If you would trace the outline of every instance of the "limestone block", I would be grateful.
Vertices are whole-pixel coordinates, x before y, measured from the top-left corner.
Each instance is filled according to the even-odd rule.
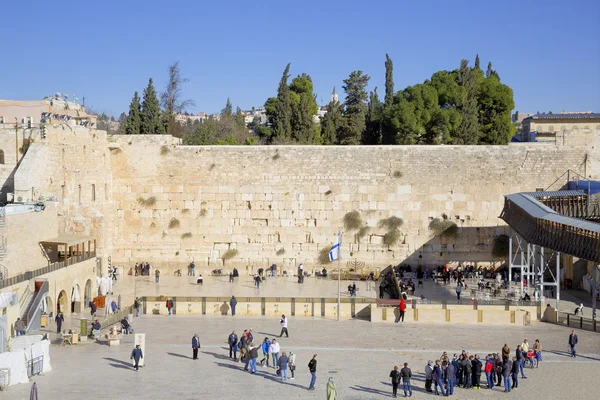
[[[396,191],[397,194],[411,194],[412,192],[412,186],[410,185],[398,185]]]
[[[156,186],[152,186],[151,192],[154,193],[163,193],[163,186],[155,185]]]

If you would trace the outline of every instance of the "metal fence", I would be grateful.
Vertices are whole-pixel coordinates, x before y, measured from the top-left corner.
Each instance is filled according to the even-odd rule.
[[[28,361],[27,369],[28,377],[30,377],[36,375],[42,374],[43,370],[43,356],[39,356]]]
[[[39,276],[47,274],[74,264],[88,260],[96,257],[95,252],[87,256],[79,256],[73,257],[65,261],[57,262],[51,264],[45,267],[23,273],[6,279],[0,280],[0,289],[14,285],[25,281],[30,280]]]
[[[576,315],[563,312],[557,312],[558,317],[557,322],[558,325],[562,325],[574,328],[596,332],[600,332],[600,328],[598,325],[598,321],[590,318],[586,318],[581,316],[576,316]]]

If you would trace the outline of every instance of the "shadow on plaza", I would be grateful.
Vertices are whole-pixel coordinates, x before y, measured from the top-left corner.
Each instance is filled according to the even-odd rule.
[[[560,356],[568,357],[570,358],[571,357],[571,353],[566,351],[546,350],[544,350],[543,353],[549,353],[554,354]],[[576,358],[581,358],[589,360],[600,361],[600,358],[598,358],[582,355],[578,353]]]
[[[103,359],[113,362],[108,364],[115,368],[125,369],[130,370],[133,368],[131,362],[129,362],[113,358],[105,357]]]
[[[167,352],[168,355],[181,358],[187,359],[191,359],[193,358],[182,354],[176,353]]]

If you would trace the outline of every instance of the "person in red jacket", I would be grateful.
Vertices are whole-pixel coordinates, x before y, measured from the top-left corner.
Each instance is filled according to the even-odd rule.
[[[490,353],[486,358],[485,369],[484,369],[486,377],[487,383],[487,385],[489,389],[493,389],[494,385],[493,381],[494,381],[495,364],[493,356]]]
[[[404,296],[402,296],[400,301],[399,308],[399,313],[397,318],[395,322],[398,323],[401,319],[403,324],[404,322],[404,316],[406,308],[405,300]]]
[[[172,315],[173,303],[172,299],[169,298],[166,302],[166,307],[168,310],[168,315]]]

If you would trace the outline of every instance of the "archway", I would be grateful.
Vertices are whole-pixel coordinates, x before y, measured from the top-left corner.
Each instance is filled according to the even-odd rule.
[[[76,284],[72,287],[71,294],[71,312],[74,313],[79,313],[83,310],[81,298],[81,292],[80,288],[78,284]]]
[[[68,301],[67,293],[63,290],[61,290],[57,298],[56,307],[56,313],[62,312],[62,313],[66,315],[67,313],[71,314],[69,312],[69,308],[67,307]]]
[[[85,285],[84,296],[84,309],[88,305],[91,300],[92,302],[93,297],[92,296],[92,281],[89,279],[88,279]]]

